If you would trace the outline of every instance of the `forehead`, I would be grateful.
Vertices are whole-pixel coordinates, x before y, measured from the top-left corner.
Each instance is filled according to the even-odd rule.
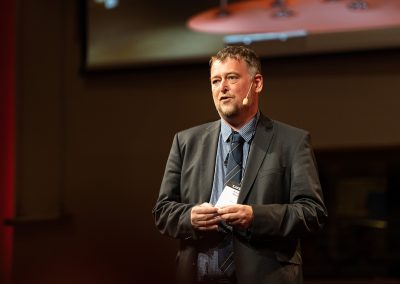
[[[244,60],[232,58],[228,58],[223,61],[217,60],[214,61],[210,69],[211,77],[216,76],[223,75],[229,73],[234,73],[243,74],[248,73],[248,68],[247,64]]]

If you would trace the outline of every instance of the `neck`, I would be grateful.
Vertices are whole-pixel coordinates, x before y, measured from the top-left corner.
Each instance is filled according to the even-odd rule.
[[[257,114],[257,110],[256,110],[243,117],[221,117],[233,130],[238,131],[247,123]]]

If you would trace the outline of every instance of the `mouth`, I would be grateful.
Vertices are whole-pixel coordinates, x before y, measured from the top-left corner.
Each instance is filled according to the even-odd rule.
[[[228,101],[234,98],[233,96],[224,95],[220,97],[219,100],[219,101],[224,102]]]

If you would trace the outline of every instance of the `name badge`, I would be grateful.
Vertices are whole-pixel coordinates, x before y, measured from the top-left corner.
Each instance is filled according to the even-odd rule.
[[[221,207],[229,205],[237,204],[237,202],[241,186],[237,184],[232,182],[226,185],[217,202],[214,207]]]

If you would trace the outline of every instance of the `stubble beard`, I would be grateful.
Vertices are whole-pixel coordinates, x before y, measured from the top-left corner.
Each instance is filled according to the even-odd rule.
[[[240,106],[235,105],[231,105],[225,106],[219,104],[217,107],[217,110],[220,115],[221,116],[227,118],[233,118],[239,115],[242,110],[241,110]]]

